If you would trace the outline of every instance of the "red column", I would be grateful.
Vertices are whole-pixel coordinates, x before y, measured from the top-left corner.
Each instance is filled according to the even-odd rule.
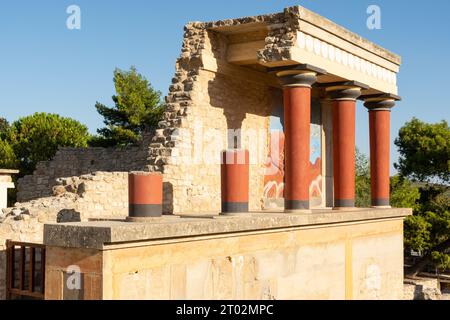
[[[355,101],[335,101],[333,108],[333,150],[334,164],[333,168],[334,176],[334,205],[336,208],[345,207],[355,207],[355,107]]]
[[[232,149],[230,150],[226,150],[222,152],[221,177],[221,188],[222,208],[221,213],[224,214],[249,212],[249,154],[248,150],[236,149]]]
[[[133,172],[129,174],[129,218],[139,218],[158,217],[162,215],[163,187],[162,173],[138,172]]]
[[[390,110],[394,105],[394,100],[385,100],[383,101],[366,101],[365,105],[369,110],[370,145],[370,157],[371,179],[371,203],[373,207],[390,207]]]
[[[333,163],[334,197],[334,209],[340,209],[351,208],[355,207],[355,121],[356,99],[360,94],[360,88],[351,87],[349,88],[338,88],[329,92],[330,96],[333,101]]]
[[[284,88],[284,122],[285,144],[285,186],[284,190],[285,206],[285,211],[308,211],[310,207],[309,198],[309,193],[310,179],[309,175],[310,165],[310,131],[311,97],[311,86],[316,80],[316,74],[311,72],[304,72],[304,73],[293,75],[288,75],[280,78]]]

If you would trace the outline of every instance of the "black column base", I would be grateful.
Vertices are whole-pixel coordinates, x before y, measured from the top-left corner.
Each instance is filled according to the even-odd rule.
[[[309,210],[310,208],[310,201],[308,200],[289,200],[285,199],[285,210]]]
[[[225,214],[228,213],[244,213],[249,212],[249,206],[248,202],[222,202],[221,207],[221,213]]]

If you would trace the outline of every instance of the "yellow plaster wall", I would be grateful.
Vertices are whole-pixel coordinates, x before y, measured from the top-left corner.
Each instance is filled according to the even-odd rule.
[[[299,228],[181,239],[143,243],[110,247],[103,251],[76,249],[48,248],[46,294],[47,299],[60,299],[62,290],[56,287],[61,286],[62,270],[71,264],[80,264],[81,271],[91,279],[85,286],[85,297],[109,299],[402,299],[403,261],[402,219],[393,219],[306,228]]]

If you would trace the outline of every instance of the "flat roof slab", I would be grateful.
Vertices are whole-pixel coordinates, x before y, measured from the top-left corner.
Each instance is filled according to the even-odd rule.
[[[316,210],[308,214],[290,214],[279,212],[261,212],[230,216],[220,216],[216,215],[189,217],[165,216],[158,218],[154,218],[146,222],[106,221],[97,221],[55,224],[45,224],[44,229],[44,244],[48,246],[101,249],[108,245],[144,241],[182,238],[198,236],[226,234],[300,227],[315,226],[384,219],[403,218],[412,214],[411,209],[356,209],[347,211]]]

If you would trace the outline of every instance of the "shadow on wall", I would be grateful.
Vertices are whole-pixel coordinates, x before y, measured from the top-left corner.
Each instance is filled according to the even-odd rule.
[[[168,182],[163,182],[163,214],[173,214],[173,209],[174,211],[173,204],[173,187],[172,183]]]
[[[223,109],[223,114],[226,120],[228,130],[234,130],[243,129],[244,120],[248,119],[248,115],[253,115],[266,118],[271,115],[272,103],[272,89],[261,83],[261,84],[227,76],[220,74],[220,67],[214,78],[208,82],[208,93],[210,100],[210,105],[214,108]],[[228,135],[227,148],[238,148],[242,147],[241,142],[242,137],[233,135]],[[267,128],[252,127],[249,124],[246,129],[258,130]],[[244,67],[242,72],[245,73]]]

